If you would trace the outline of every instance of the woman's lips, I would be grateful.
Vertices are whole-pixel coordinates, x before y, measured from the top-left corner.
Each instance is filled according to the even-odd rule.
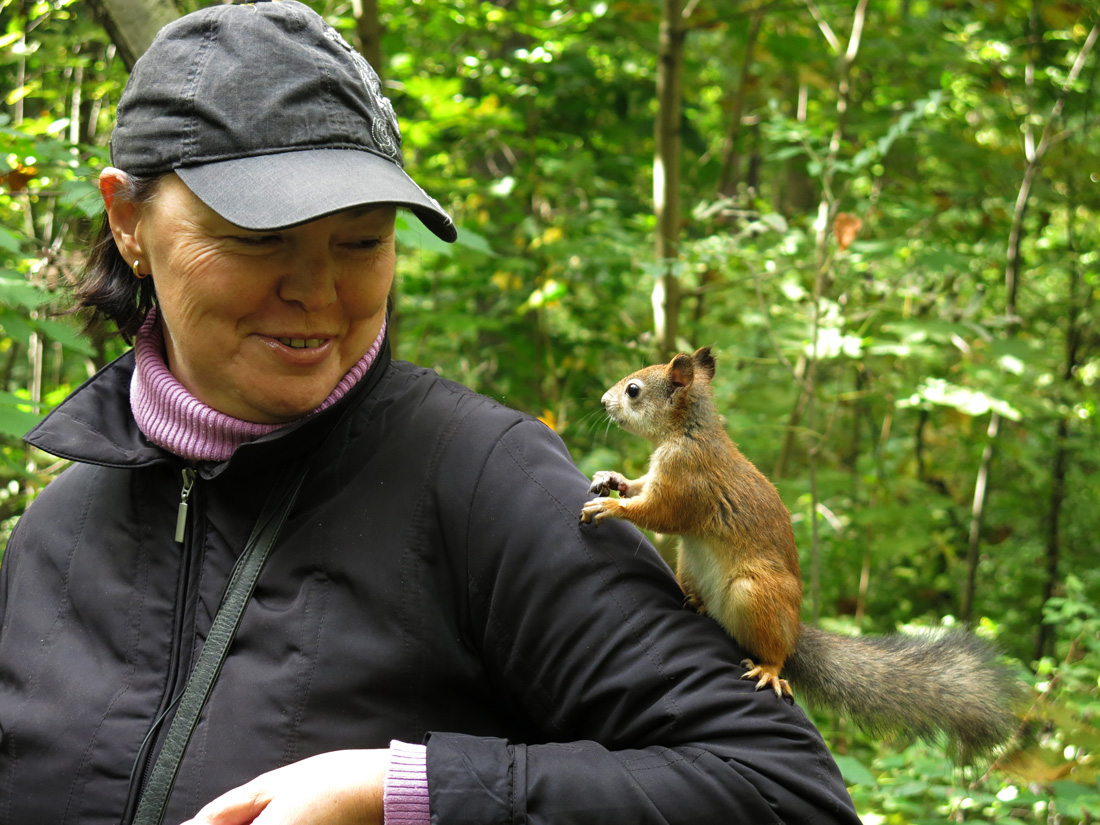
[[[300,366],[312,366],[323,362],[331,352],[335,344],[335,339],[331,337],[309,337],[294,335],[267,335],[261,337],[267,344],[273,352],[286,362]]]
[[[279,337],[276,340],[285,345],[295,349],[314,348],[323,344],[326,339],[318,338],[299,338]]]

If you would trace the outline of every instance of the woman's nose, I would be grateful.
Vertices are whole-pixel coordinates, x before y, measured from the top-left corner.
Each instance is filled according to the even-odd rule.
[[[279,295],[285,301],[299,304],[308,311],[320,310],[335,302],[337,298],[336,281],[336,265],[331,256],[324,252],[303,252],[290,257],[286,264],[286,270],[279,283]]]

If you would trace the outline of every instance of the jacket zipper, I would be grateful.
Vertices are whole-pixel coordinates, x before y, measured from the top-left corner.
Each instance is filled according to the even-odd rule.
[[[196,470],[191,466],[182,469],[182,484],[176,519],[174,538],[181,546],[181,568],[175,608],[176,617],[173,632],[171,659],[172,664],[164,696],[142,748],[144,756],[139,756],[140,768],[137,764],[131,779],[131,792],[126,807],[123,822],[131,822],[139,801],[144,791],[154,763],[163,743],[167,720],[179,699],[183,685],[189,675],[184,666],[185,630],[183,623],[195,560],[191,557],[195,547],[194,537],[187,543],[188,526],[192,523],[190,501],[197,476]]]
[[[196,476],[195,470],[191,467],[185,467],[182,471],[183,484],[182,485],[180,502],[178,507],[175,531],[175,541],[183,544],[186,531],[189,500]]]

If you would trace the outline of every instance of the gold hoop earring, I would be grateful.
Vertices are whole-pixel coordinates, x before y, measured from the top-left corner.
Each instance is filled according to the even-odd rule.
[[[141,274],[139,271],[139,260],[135,260],[132,267],[134,275],[137,279],[142,279],[147,276]]]

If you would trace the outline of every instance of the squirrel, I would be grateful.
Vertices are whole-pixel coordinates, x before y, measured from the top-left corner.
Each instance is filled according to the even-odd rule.
[[[707,346],[690,355],[680,352],[669,363],[646,367],[620,380],[601,399],[611,421],[655,444],[646,475],[633,481],[614,471],[595,473],[588,492],[599,496],[584,503],[579,520],[595,525],[609,517],[627,520],[644,529],[681,537],[676,574],[689,604],[719,622],[750,655],[743,678],[757,680],[756,690],[769,687],[780,697],[793,694],[788,680],[813,703],[838,710],[872,732],[902,730],[932,741],[943,732],[964,762],[1007,741],[1017,725],[1013,709],[1021,688],[1008,669],[995,663],[996,650],[969,632],[958,630],[936,635],[843,636],[800,623],[802,588],[799,561],[789,513],[774,486],[740,451],[727,434],[709,388],[715,373],[715,357]],[[606,497],[617,490],[619,499]]]

